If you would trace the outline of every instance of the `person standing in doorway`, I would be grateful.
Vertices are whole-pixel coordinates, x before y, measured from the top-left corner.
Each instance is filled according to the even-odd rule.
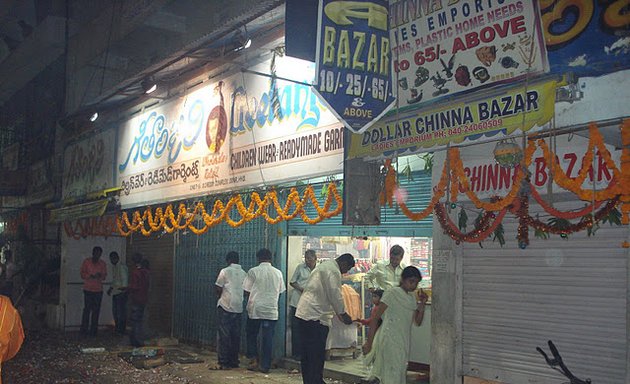
[[[227,267],[222,269],[219,274],[215,283],[215,287],[219,298],[217,305],[218,333],[218,369],[239,368],[239,353],[241,330],[241,321],[243,309],[243,283],[247,275],[239,263],[239,254],[234,251],[230,251],[226,256]]]
[[[256,254],[259,265],[250,269],[243,283],[243,289],[250,294],[247,303],[248,318],[246,327],[247,349],[247,356],[250,361],[248,370],[259,370],[264,373],[268,373],[271,367],[273,344],[273,338],[275,327],[278,317],[278,305],[279,295],[286,290],[282,272],[271,265],[272,255],[268,249],[262,248]],[[260,365],[258,361],[258,347],[257,338],[262,328],[261,356]]]
[[[400,278],[405,265],[401,264],[404,254],[404,249],[399,245],[395,245],[390,248],[389,255],[389,262],[379,263],[375,264],[368,272],[365,276],[368,286],[368,288],[371,292],[378,289],[381,289],[385,291],[390,288],[398,286],[400,282]]]
[[[421,289],[418,296],[415,292],[422,277],[420,272],[416,267],[410,266],[403,270],[399,287],[394,287],[384,292],[383,296],[374,314],[370,318],[371,322],[367,340],[363,347],[366,363],[372,366],[369,379],[377,379],[380,384],[397,384],[406,382],[407,363],[409,359],[410,344],[412,328],[412,324],[419,326],[423,321],[426,304],[428,297]],[[378,324],[381,319],[383,323],[379,328]]]
[[[112,309],[115,326],[115,331],[120,334],[125,334],[126,330],[128,293],[127,294],[128,280],[128,270],[126,265],[119,263],[120,258],[117,252],[111,252],[109,258],[112,265],[112,286],[108,289],[107,294],[112,296]]]
[[[134,265],[128,289],[130,295],[131,307],[131,325],[130,342],[133,347],[140,347],[144,345],[142,324],[145,307],[148,301],[148,295],[150,280],[150,276],[148,267],[148,263],[143,263],[143,256],[139,253],[133,253],[132,260]]]
[[[300,331],[299,322],[295,314],[299,300],[312,271],[315,267],[317,263],[317,257],[314,250],[307,250],[304,256],[305,262],[298,265],[290,281],[290,285],[294,289],[291,295],[289,307],[290,306],[291,331],[292,353],[292,357],[296,360],[301,360],[302,341]]]
[[[80,269],[80,275],[84,282],[83,286],[84,296],[84,305],[80,330],[81,334],[86,335],[96,336],[97,332],[101,305],[103,293],[103,282],[107,275],[107,268],[105,262],[101,260],[102,248],[96,245],[92,251],[92,257],[84,260]]]
[[[342,276],[355,266],[354,256],[346,252],[334,260],[324,261],[314,269],[305,287],[297,307],[296,316],[300,323],[302,339],[301,367],[303,384],[324,384],[323,376],[326,342],[333,316],[336,314],[343,323],[347,325],[352,324],[352,320],[346,312],[341,291]]]

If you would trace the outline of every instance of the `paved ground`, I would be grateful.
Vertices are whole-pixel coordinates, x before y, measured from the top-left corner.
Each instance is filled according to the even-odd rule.
[[[225,371],[210,370],[216,364],[216,354],[209,349],[180,344],[161,347],[149,347],[134,350],[136,354],[158,352],[168,362],[155,368],[139,369],[128,362],[134,358],[137,364],[147,358],[143,356],[133,357],[134,349],[129,346],[128,338],[119,336],[110,331],[101,331],[97,338],[82,338],[75,332],[63,332],[48,330],[27,330],[25,342],[17,356],[2,366],[2,384],[50,384],[57,383],[80,384],[183,383],[252,384],[256,383],[269,384],[298,384],[302,382],[301,375],[296,371],[300,363],[289,360],[282,361],[283,368],[275,368],[268,374],[247,371],[243,368]],[[331,384],[341,384],[360,383],[366,372],[360,357],[353,359],[351,355],[341,358],[334,358],[326,363],[326,383]],[[420,373],[408,372],[408,383],[419,384],[428,384],[428,375]],[[246,360],[242,358],[242,367]]]
[[[76,333],[64,333],[53,331],[27,331],[27,339],[21,350],[14,359],[5,363],[2,368],[2,383],[7,384],[82,383],[107,384],[156,383],[231,383],[296,384],[301,383],[301,376],[297,373],[291,373],[288,368],[277,368],[266,374],[248,371],[244,368],[226,371],[215,371],[208,369],[216,360],[216,355],[211,351],[184,345],[165,347],[166,357],[176,355],[201,359],[202,363],[180,363],[174,362],[151,369],[138,369],[118,356],[120,352],[132,352],[132,348],[127,346],[127,339],[104,331],[96,338],[81,339]],[[104,352],[88,353],[82,352],[82,348],[105,348]],[[328,379],[328,383],[343,383],[338,380]]]

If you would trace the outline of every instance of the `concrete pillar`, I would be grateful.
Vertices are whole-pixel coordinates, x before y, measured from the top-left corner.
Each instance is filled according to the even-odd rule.
[[[432,287],[432,314],[431,323],[432,327],[431,366],[430,383],[435,384],[453,384],[462,382],[461,374],[462,370],[461,335],[462,313],[462,291],[461,287],[462,275],[461,271],[462,261],[461,246],[456,245],[452,239],[444,233],[438,221],[434,218],[433,225]],[[446,151],[435,153],[433,171],[433,186],[438,184],[446,158]]]

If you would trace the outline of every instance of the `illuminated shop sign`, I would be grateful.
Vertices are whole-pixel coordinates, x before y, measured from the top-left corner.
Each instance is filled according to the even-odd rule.
[[[119,128],[117,169],[123,208],[262,185],[270,185],[303,178],[327,175],[341,171],[343,144],[343,128],[307,85],[277,80],[277,87],[273,87],[269,78],[245,72],[203,87],[185,96],[129,120]],[[278,74],[308,84],[314,77],[313,63],[285,57],[276,61]],[[253,68],[257,72],[269,72],[269,62]]]

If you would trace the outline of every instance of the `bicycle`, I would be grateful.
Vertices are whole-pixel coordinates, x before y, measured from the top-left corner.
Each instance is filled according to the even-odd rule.
[[[591,384],[590,378],[585,379],[583,380],[577,377],[566,367],[558,350],[551,340],[548,340],[548,344],[552,355],[553,355],[553,359],[550,359],[548,355],[539,347],[535,348],[544,358],[549,366],[553,369],[561,373],[570,380],[567,384]]]

